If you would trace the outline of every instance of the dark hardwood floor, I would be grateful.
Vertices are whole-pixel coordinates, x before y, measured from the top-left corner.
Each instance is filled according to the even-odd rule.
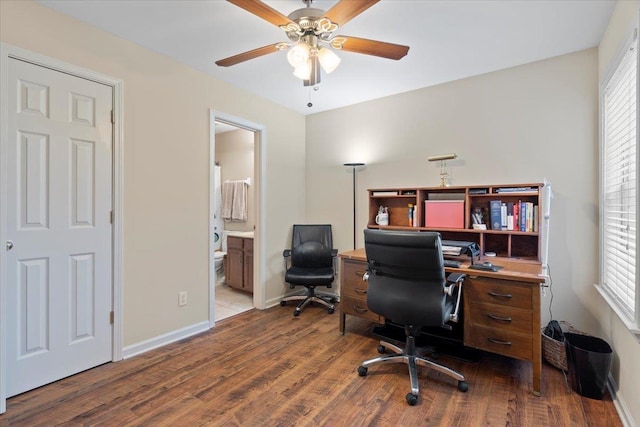
[[[338,314],[329,315],[320,307],[309,307],[298,317],[292,317],[293,308],[279,306],[264,311],[252,310],[219,322],[215,329],[127,360],[104,365],[9,399],[6,413],[0,416],[0,426],[52,426],[56,425],[111,426],[143,425],[154,426],[320,426],[621,426],[609,394],[601,401],[584,398],[569,389],[560,370],[544,364],[542,398],[531,395],[531,370],[528,363],[489,354],[484,355],[478,364],[442,356],[439,360],[464,374],[469,384],[468,393],[458,392],[455,381],[439,373],[422,368],[420,381],[421,395],[417,405],[410,407],[404,397],[410,390],[406,366],[401,364],[371,367],[367,377],[359,377],[356,371],[361,361],[375,356],[378,340],[369,334],[372,324],[352,317],[347,319],[347,333],[343,337],[338,334]]]

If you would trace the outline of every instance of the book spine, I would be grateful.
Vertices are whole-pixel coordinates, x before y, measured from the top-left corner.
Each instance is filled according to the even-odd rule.
[[[526,231],[526,203],[524,202],[520,202],[520,231]]]
[[[534,187],[505,187],[501,188],[497,188],[496,193],[505,193],[524,192],[538,192],[538,188]]]
[[[519,211],[520,207],[518,202],[516,202],[513,207],[514,215],[514,230],[516,231],[520,231],[520,226]]]
[[[507,230],[507,207],[506,203],[501,203],[501,230]]]
[[[529,202],[527,202],[527,227],[526,231],[528,232],[532,232],[533,230],[533,203]]]
[[[501,200],[493,200],[488,203],[490,203],[489,211],[490,215],[491,229],[496,230],[501,230]]]
[[[507,230],[512,231],[514,230],[514,203],[508,201],[507,206]]]

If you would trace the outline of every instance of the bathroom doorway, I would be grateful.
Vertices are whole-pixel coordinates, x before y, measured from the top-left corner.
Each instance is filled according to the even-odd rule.
[[[263,128],[239,118],[211,111],[210,168],[210,249],[209,253],[210,327],[214,326],[215,322],[253,308],[264,306],[264,291],[261,285],[261,263],[260,236],[262,213],[260,202],[264,168],[260,168],[265,144]]]

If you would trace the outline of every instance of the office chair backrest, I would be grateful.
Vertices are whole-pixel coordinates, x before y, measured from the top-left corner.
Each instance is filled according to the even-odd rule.
[[[439,326],[445,323],[451,310],[451,305],[444,292],[446,280],[440,233],[434,232],[393,231],[371,230],[364,230],[366,252],[370,276],[367,297],[367,302],[370,309],[388,319],[403,324],[429,326]]]
[[[330,224],[322,225],[294,225],[292,239],[292,255],[291,260],[292,266],[304,268],[317,268],[332,267],[333,263],[332,252],[333,247],[332,242],[332,230]]]

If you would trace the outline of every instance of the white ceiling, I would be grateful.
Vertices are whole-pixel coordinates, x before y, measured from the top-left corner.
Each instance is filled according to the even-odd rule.
[[[408,55],[399,61],[348,52],[337,52],[343,61],[331,75],[323,74],[317,91],[304,87],[301,81],[293,76],[284,52],[277,52],[227,68],[217,67],[214,61],[270,44],[287,40],[284,32],[275,26],[223,0],[40,0],[39,3],[109,32],[304,114],[314,113],[514,66],[598,46],[616,1],[606,0],[466,0],[433,1],[417,0],[382,0],[340,28],[335,34],[356,36],[411,46]],[[264,2],[285,15],[305,5],[299,0],[275,0]],[[315,0],[312,7],[329,10],[337,1]],[[306,107],[310,100],[314,107]]]

